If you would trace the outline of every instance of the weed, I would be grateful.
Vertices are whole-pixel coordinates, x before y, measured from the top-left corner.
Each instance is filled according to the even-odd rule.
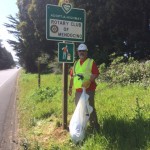
[[[35,75],[27,74],[21,74],[20,79],[19,85],[20,89],[18,94],[19,94],[18,108],[19,116],[19,131],[25,135],[28,140],[24,141],[24,147],[28,150],[92,150],[108,150],[146,150],[150,149],[150,93],[150,89],[147,85],[146,89],[139,85],[139,83],[129,84],[125,86],[121,86],[120,84],[115,84],[110,87],[108,82],[102,83],[98,83],[95,98],[95,105],[97,112],[98,120],[101,126],[101,131],[98,133],[87,129],[85,139],[81,145],[74,145],[70,139],[69,133],[62,131],[61,124],[62,126],[62,93],[60,84],[61,80],[61,76],[52,74],[41,75],[43,84],[44,85],[41,89],[37,89],[36,84],[37,84]],[[75,107],[72,100],[74,96],[69,97],[68,104],[68,124]]]
[[[44,88],[37,89],[34,91],[34,95],[33,93],[32,98],[36,100],[36,102],[41,102],[45,100],[51,101],[53,96],[59,91],[58,88],[54,88],[46,87]]]
[[[50,149],[51,150],[62,150],[58,147],[60,146],[54,145],[52,145]]]

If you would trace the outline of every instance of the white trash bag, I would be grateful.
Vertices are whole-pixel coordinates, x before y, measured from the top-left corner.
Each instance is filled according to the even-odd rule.
[[[70,122],[69,126],[69,130],[71,137],[71,138],[75,144],[76,143],[83,141],[83,140],[85,136],[85,131],[87,123],[89,119],[90,115],[93,110],[93,108],[89,105],[89,101],[88,100],[89,96],[90,95],[86,94],[85,88],[83,88],[83,91],[77,105]]]

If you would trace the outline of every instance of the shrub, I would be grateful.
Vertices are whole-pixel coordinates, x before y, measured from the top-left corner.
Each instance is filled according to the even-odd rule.
[[[33,99],[37,102],[41,102],[45,100],[46,100],[50,101],[54,95],[58,92],[58,89],[57,88],[53,88],[53,89],[49,87],[45,87],[47,88],[40,88],[36,90],[32,96]]]
[[[132,83],[140,83],[140,85],[147,86],[145,87],[150,86],[150,61],[140,62],[137,61],[132,58],[129,58],[127,62],[123,61],[125,59],[122,57],[117,57],[117,58],[113,60],[109,67],[105,68],[104,67],[105,65],[103,64],[99,66],[100,74],[100,80],[108,81],[111,82],[115,83],[119,83],[123,85],[126,85]]]

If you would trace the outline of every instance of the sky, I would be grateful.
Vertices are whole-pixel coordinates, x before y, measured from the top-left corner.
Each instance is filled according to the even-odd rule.
[[[15,14],[18,13],[18,9],[16,4],[17,0],[1,0],[0,3],[0,39],[4,41],[2,43],[3,45],[6,49],[7,51],[8,49],[9,53],[10,51],[15,61],[18,58],[15,55],[15,51],[14,53],[13,49],[7,42],[8,39],[14,40],[16,39],[12,36],[14,35],[12,35],[7,32],[7,28],[2,24],[6,23],[10,23],[9,22],[7,17],[10,15],[14,16],[15,18]]]

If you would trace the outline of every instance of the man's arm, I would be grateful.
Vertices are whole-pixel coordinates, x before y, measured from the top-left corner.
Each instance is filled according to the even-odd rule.
[[[92,74],[90,78],[90,81],[92,82],[96,81],[95,80],[99,75],[99,71],[97,66],[95,62],[93,62],[92,69]]]
[[[99,75],[99,71],[97,66],[95,62],[93,62],[92,67],[92,72],[90,73],[92,73],[89,80],[84,82],[82,85],[82,87],[88,88],[90,86],[91,82],[94,82],[95,80]]]
[[[94,82],[97,77],[100,75],[98,74],[92,74],[90,78],[90,81],[93,82]]]
[[[73,77],[71,77],[70,82],[69,88],[72,88],[73,84]]]
[[[70,81],[68,93],[71,97],[72,94],[72,90],[73,84],[73,70],[71,68],[70,75]]]

